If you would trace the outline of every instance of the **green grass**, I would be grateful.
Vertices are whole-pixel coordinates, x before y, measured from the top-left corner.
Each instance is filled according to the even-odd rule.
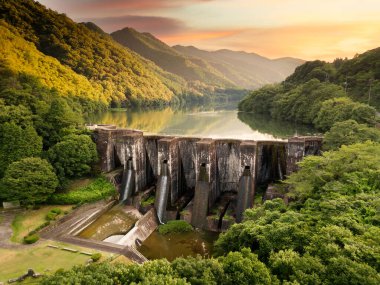
[[[160,234],[178,233],[188,232],[193,231],[193,227],[190,224],[183,220],[171,220],[173,221],[169,221],[165,224],[159,226],[158,230]]]
[[[38,209],[34,210],[27,210],[21,213],[17,214],[12,222],[12,226],[13,234],[11,238],[11,242],[23,243],[23,237],[27,235],[31,231],[38,227],[42,224],[46,222],[46,215],[53,209],[59,208],[63,211],[68,211],[73,207],[70,205],[62,206],[58,206],[51,205],[53,206],[42,206]]]
[[[141,203],[141,206],[145,207],[149,205],[154,204],[155,200],[155,196],[151,196],[149,197]]]
[[[75,265],[85,264],[87,260],[92,257],[83,254],[66,251],[60,249],[50,248],[46,245],[51,244],[62,247],[66,247],[92,253],[97,253],[94,250],[56,242],[48,241],[50,242],[45,241],[35,246],[25,247],[18,249],[4,249],[0,248],[0,282],[4,282],[11,278],[16,278],[26,273],[28,268],[31,268],[41,274],[52,274],[57,270],[61,268],[68,269]],[[38,284],[38,279],[28,279],[20,284]],[[102,260],[105,260],[114,255],[108,253],[102,252]]]
[[[116,191],[114,185],[104,178],[100,177],[83,187],[79,187],[75,188],[71,185],[66,193],[59,193],[53,194],[49,201],[50,203],[55,204],[62,204],[60,205],[69,204],[77,204],[93,202],[103,199],[116,194]]]

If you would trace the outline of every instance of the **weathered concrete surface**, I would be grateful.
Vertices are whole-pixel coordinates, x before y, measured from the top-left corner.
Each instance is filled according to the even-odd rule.
[[[136,248],[138,243],[145,241],[145,239],[149,237],[152,232],[155,231],[158,226],[158,222],[156,217],[156,213],[154,209],[152,209],[146,213],[143,217],[136,222],[135,227],[131,230],[122,238],[118,241],[118,244],[124,246],[128,246],[134,248]]]
[[[320,137],[295,137],[289,139],[286,147],[287,160],[286,163],[286,175],[289,175],[299,169],[297,163],[301,161],[305,156],[312,155],[320,155],[322,146],[323,139]]]
[[[182,187],[186,186],[188,188],[195,188],[196,180],[196,142],[200,140],[199,138],[181,138],[179,141],[179,153],[181,160],[182,173],[181,176],[183,180],[182,183]]]
[[[123,136],[115,139],[115,144],[116,154],[124,168],[126,171],[127,165],[127,161],[132,159],[132,168],[134,172],[134,176],[135,180],[134,185],[135,186],[134,193],[136,193],[144,190],[147,185],[146,178],[146,167],[145,146],[143,134],[142,132],[132,132]]]
[[[262,142],[257,142],[256,177],[256,184],[262,184],[272,182],[278,180],[282,180],[286,172],[286,142],[270,142],[264,141]]]
[[[217,168],[218,170],[217,175],[217,179],[219,187],[219,192],[233,191],[237,191],[240,175],[240,147],[241,141],[233,140],[228,141],[224,140],[216,140],[216,146]]]
[[[169,185],[169,205],[173,207],[182,192],[180,181],[180,170],[181,168],[180,163],[178,142],[178,138],[163,138],[158,141],[158,173],[162,174],[163,172],[162,166],[166,164],[163,163],[166,161],[167,173]]]
[[[211,208],[214,203],[219,196],[219,188],[217,182],[217,165],[216,156],[215,141],[210,139],[204,139],[196,142],[196,181],[203,181],[209,183],[209,187],[208,208]],[[201,175],[201,167],[205,167],[205,171],[202,171],[202,178]],[[197,187],[194,194],[197,195]]]
[[[118,166],[115,148],[115,140],[125,135],[135,132],[131,130],[125,129],[118,129],[114,126],[105,126],[100,126],[94,130],[94,139],[97,145],[97,149],[100,156],[100,167],[102,171],[107,172],[111,171]]]

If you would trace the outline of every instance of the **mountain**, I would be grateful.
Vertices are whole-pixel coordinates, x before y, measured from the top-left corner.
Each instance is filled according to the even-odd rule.
[[[198,58],[188,57],[183,55],[148,33],[141,33],[131,28],[124,28],[124,29],[111,33],[112,38],[124,46],[136,52],[142,56],[152,61],[164,70],[175,74],[183,78],[187,81],[200,81],[210,85],[221,87],[232,87],[235,85],[223,76],[220,72],[211,66],[208,62]]]
[[[96,31],[86,25],[76,23],[64,15],[46,8],[37,2],[30,0],[0,1],[0,17],[16,30],[25,40],[32,43],[43,54],[56,58],[62,65],[87,78],[91,83],[99,86],[107,101],[135,103],[144,105],[167,103],[173,100],[176,95],[182,93],[186,83],[183,79],[170,73],[164,71],[151,62],[143,58],[134,52],[118,44],[107,34]]]
[[[289,75],[294,72],[295,68],[305,61],[293,58],[283,58],[272,60],[253,53],[237,52],[226,50],[221,50],[213,52],[209,52],[192,47],[177,46],[171,47],[161,41],[148,33],[141,33],[131,28],[125,28],[110,34],[114,40],[144,57],[151,60],[163,69],[182,77],[187,81],[200,81],[212,85],[228,87],[233,86],[237,86],[249,89],[253,89],[268,83],[272,83],[282,81]]]
[[[235,85],[250,89],[253,89],[261,86],[265,84],[279,82],[283,80],[293,72],[297,66],[301,65],[304,61],[300,59],[292,58],[282,58],[272,60],[254,53],[249,53],[241,51],[233,51],[225,49],[216,51],[204,51],[192,46],[181,46],[177,45],[172,48],[186,56],[199,58],[205,60],[212,66],[235,84]]]

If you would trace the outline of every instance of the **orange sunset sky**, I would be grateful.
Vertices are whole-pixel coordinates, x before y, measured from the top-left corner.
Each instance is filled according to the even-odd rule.
[[[39,0],[39,2],[52,9],[66,14],[77,22],[90,21],[94,22],[107,32],[112,32],[127,26],[132,27],[141,32],[149,32],[170,45],[193,45],[199,48],[209,50],[225,49],[242,50],[256,53],[271,58],[290,56],[308,60],[317,59],[332,60],[338,57],[351,57],[358,53],[380,46],[380,0],[219,0],[63,0]]]

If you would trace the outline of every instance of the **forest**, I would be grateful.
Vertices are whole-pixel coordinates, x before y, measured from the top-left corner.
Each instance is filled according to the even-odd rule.
[[[323,155],[319,156],[308,156],[299,165],[301,169],[278,184],[287,191],[288,205],[281,198],[268,201],[245,211],[243,222],[234,225],[219,237],[215,244],[214,256],[210,258],[193,257],[179,258],[171,262],[164,259],[149,261],[143,264],[113,264],[106,262],[60,270],[41,279],[41,284],[235,284],[337,284],[341,285],[380,284],[380,133],[377,111],[380,107],[380,48],[356,56],[352,59],[338,59],[331,63],[320,61],[306,62],[282,83],[266,86],[252,92],[238,104],[241,111],[268,115],[276,119],[312,125],[324,133]],[[207,101],[218,95],[226,97],[231,93],[221,86],[211,86],[197,81],[191,87],[180,77],[162,70],[149,61],[111,40],[110,36],[83,24],[77,24],[64,15],[54,12],[31,0],[15,1],[0,1],[0,46],[3,56],[0,60],[0,202],[19,200],[23,206],[33,207],[46,203],[77,205],[115,195],[113,187],[101,177],[96,165],[98,154],[90,132],[84,127],[84,119],[87,114],[112,106],[139,105],[149,106],[203,100],[198,93],[209,93]],[[97,177],[95,183],[80,194],[65,195],[64,190],[70,180],[89,176]],[[235,99],[241,96],[241,90],[233,90]]]

